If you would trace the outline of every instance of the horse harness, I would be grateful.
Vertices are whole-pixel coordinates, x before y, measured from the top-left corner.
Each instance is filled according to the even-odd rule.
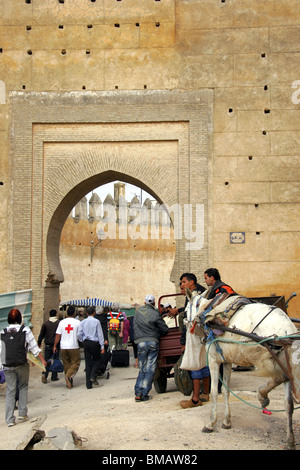
[[[242,336],[244,336],[254,341],[259,343],[266,348],[274,360],[279,366],[288,380],[291,382],[292,390],[295,396],[295,389],[294,378],[292,372],[289,355],[286,349],[293,344],[293,340],[289,338],[267,338],[258,336],[254,331],[270,314],[277,307],[272,305],[267,313],[253,329],[251,333],[245,332],[234,327],[232,328],[225,326],[222,322],[215,319],[213,321],[206,324],[207,329],[210,331],[205,342],[209,342],[215,339],[211,335],[213,329],[216,328],[224,332],[226,331],[232,333]],[[283,349],[286,362],[286,367],[278,357]],[[218,343],[220,341],[216,340],[216,348],[223,358],[225,360],[221,349]],[[213,301],[209,306],[209,311],[215,306]],[[237,312],[243,305],[239,305],[233,315]],[[295,334],[294,339],[300,338],[299,334]],[[208,310],[203,311],[203,317],[204,317]],[[220,301],[215,303],[220,303],[224,299],[220,299]]]

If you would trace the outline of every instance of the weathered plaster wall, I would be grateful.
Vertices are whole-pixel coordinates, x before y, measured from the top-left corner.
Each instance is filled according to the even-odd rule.
[[[2,85],[0,98],[1,200],[1,237],[3,241],[0,252],[2,270],[1,291],[13,290],[16,286],[12,239],[19,227],[14,227],[12,194],[20,187],[31,197],[31,181],[13,178],[15,167],[12,151],[14,136],[9,133],[15,119],[10,102],[10,92],[74,92],[107,91],[116,93],[128,90],[143,92],[162,90],[193,91],[210,88],[213,97],[212,144],[207,166],[208,265],[219,267],[223,278],[241,292],[249,295],[288,294],[293,291],[299,292],[299,242],[300,162],[299,151],[300,135],[299,64],[300,24],[297,0],[146,0],[139,2],[132,0],[77,0],[71,1],[45,0],[0,0],[0,79],[5,85],[5,97]],[[230,245],[229,232],[245,232],[245,244]],[[300,296],[291,307],[291,314],[298,315]],[[30,283],[30,278],[23,278],[24,288]],[[180,269],[186,269],[182,258]],[[198,276],[204,271],[201,265]]]
[[[142,304],[147,293],[153,293],[157,301],[161,295],[175,293],[175,286],[170,280],[170,273],[173,268],[175,253],[175,244],[173,230],[166,230],[164,239],[161,231],[159,240],[151,239],[150,227],[148,237],[142,240],[137,233],[136,240],[132,236],[125,239],[105,239],[99,243],[96,234],[98,223],[82,219],[76,222],[73,218],[68,218],[63,228],[60,249],[60,257],[65,280],[60,289],[61,301],[98,297],[98,298],[110,301],[117,300],[126,304]],[[170,301],[174,303],[174,299],[168,298],[164,302]]]

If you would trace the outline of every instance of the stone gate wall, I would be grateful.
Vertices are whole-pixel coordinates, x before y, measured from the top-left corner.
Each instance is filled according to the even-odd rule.
[[[299,274],[300,127],[299,108],[300,104],[299,47],[300,29],[297,0],[144,0],[138,3],[134,0],[79,0],[60,2],[56,0],[0,0],[0,63],[1,239],[2,292],[33,287],[37,318],[44,309],[44,291],[47,281],[52,287],[62,279],[55,254],[58,250],[58,235],[68,214],[67,210],[95,185],[118,179],[125,170],[119,156],[134,138],[136,148],[128,151],[132,162],[127,181],[144,185],[164,202],[172,200],[201,203],[205,208],[205,244],[198,254],[184,256],[184,251],[178,246],[175,268],[171,277],[175,281],[182,270],[193,269],[200,278],[206,266],[218,267],[224,279],[240,292],[250,295],[289,294],[294,291],[299,293]],[[145,120],[160,129],[147,136],[147,150],[154,154],[157,136],[160,149],[153,161],[157,171],[149,177],[149,166],[135,170],[134,155],[146,156],[143,150],[138,154],[138,133],[145,137],[145,127],[126,136],[115,126],[112,146],[93,128],[95,123],[106,126],[105,137],[110,126],[142,124]],[[93,158],[93,171],[86,180],[66,177],[68,192],[54,184],[61,177],[62,161],[76,176]],[[57,215],[55,243],[47,238],[50,213]],[[297,316],[300,302],[297,298],[290,308],[293,315]],[[115,131],[123,135],[123,149],[116,142]],[[165,182],[175,177],[177,185],[166,188]],[[164,163],[162,144],[166,149],[170,160]],[[167,122],[178,124],[172,135]],[[107,162],[101,167],[94,163],[102,159]],[[183,114],[184,103],[188,103],[188,113]],[[177,158],[173,153],[177,141]],[[44,212],[46,202],[51,210]],[[171,140],[161,138],[171,134]]]

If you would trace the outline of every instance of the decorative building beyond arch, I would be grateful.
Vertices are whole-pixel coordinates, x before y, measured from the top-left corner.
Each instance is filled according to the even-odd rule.
[[[140,186],[152,194],[159,202],[168,206],[176,205],[201,204],[204,209],[204,242],[199,250],[186,250],[184,240],[177,240],[175,261],[171,277],[172,281],[176,282],[182,270],[190,270],[196,273],[202,273],[208,262],[207,238],[208,196],[208,171],[211,152],[212,112],[212,89],[188,92],[172,91],[65,93],[11,93],[10,98],[13,120],[11,139],[11,154],[14,186],[13,193],[13,266],[15,290],[33,288],[33,324],[39,326],[45,317],[40,313],[58,304],[59,286],[63,279],[59,258],[59,245],[62,228],[73,207],[90,191],[99,186],[117,179]]]

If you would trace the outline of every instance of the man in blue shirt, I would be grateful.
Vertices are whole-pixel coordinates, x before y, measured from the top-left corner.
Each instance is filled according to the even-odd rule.
[[[95,307],[92,306],[87,308],[87,318],[82,321],[78,329],[77,337],[79,341],[83,343],[84,347],[86,382],[86,388],[90,390],[93,386],[100,386],[97,380],[97,376],[100,366],[101,354],[104,354],[104,337],[100,322],[94,317],[95,313]]]

